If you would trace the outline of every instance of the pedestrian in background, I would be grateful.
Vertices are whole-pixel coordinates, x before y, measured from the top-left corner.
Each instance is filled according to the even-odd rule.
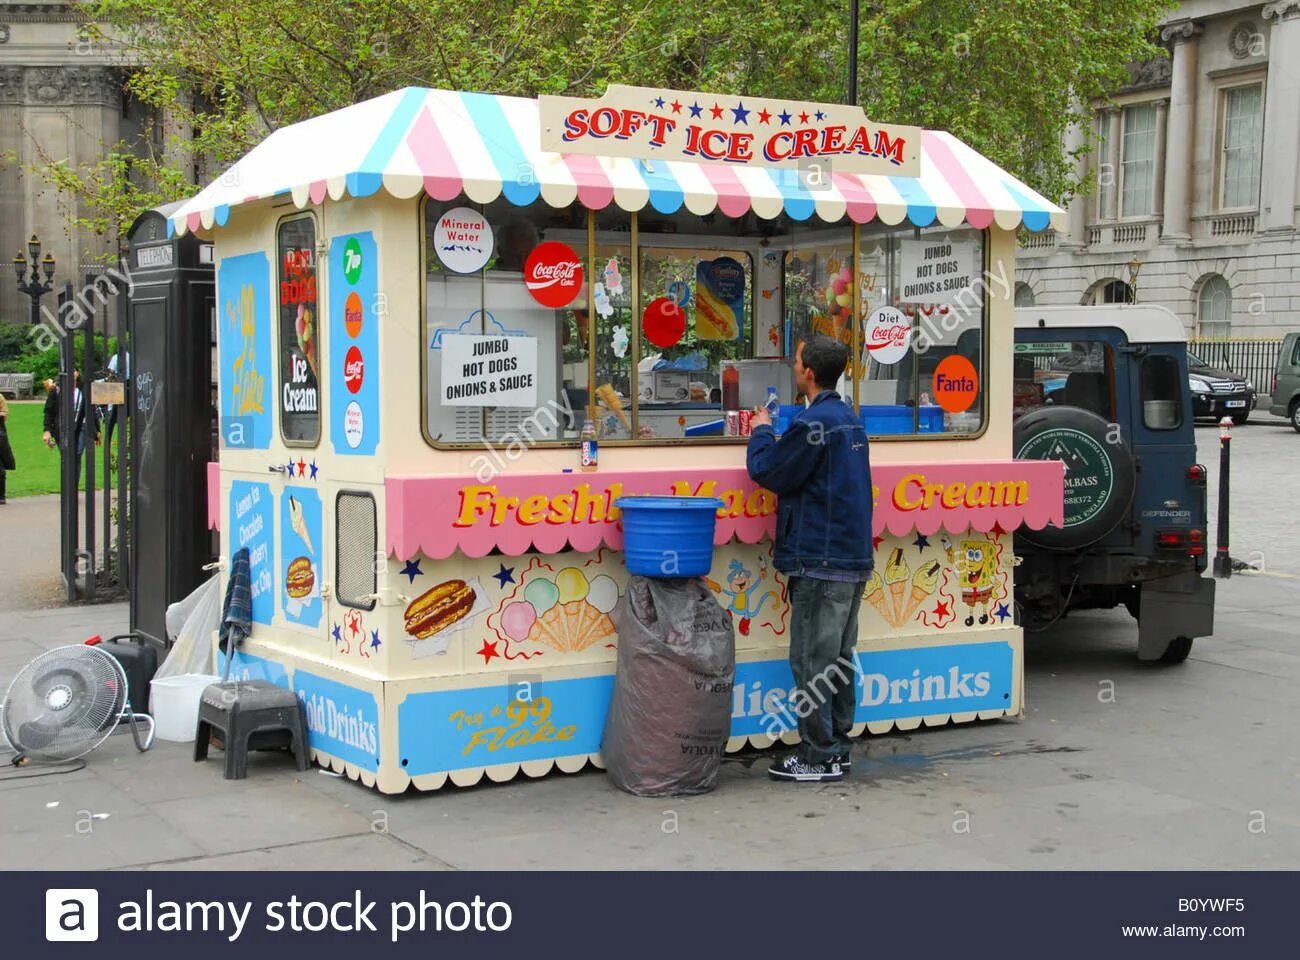
[[[825,336],[814,336],[799,344],[794,363],[794,387],[810,401],[777,440],[766,408],[756,409],[747,454],[747,471],[754,481],[778,495],[774,566],[788,577],[791,609],[790,662],[798,694],[805,699],[797,711],[800,743],[796,750],[771,765],[769,775],[776,779],[813,782],[840,779],[851,763],[849,733],[854,721],[857,666],[854,657],[863,588],[873,569],[872,496],[867,436],[859,417],[834,389],[847,366],[848,350],[841,342]]]
[[[84,453],[88,431],[91,438],[97,445],[100,441],[100,418],[97,410],[87,403],[79,371],[74,370],[73,421],[73,448],[76,465],[76,475],[80,475],[81,458]],[[62,451],[61,436],[60,389],[56,381],[46,380],[47,395],[44,407],[44,424],[43,441],[52,448],[58,445]],[[88,417],[91,422],[87,425]]]
[[[6,472],[17,468],[7,431],[8,403],[4,396],[0,393],[0,506],[6,503]]]

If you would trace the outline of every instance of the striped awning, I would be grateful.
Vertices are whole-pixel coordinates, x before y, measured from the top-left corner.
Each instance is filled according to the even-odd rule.
[[[929,225],[1045,229],[1064,229],[1065,212],[947,132],[925,131],[922,142],[921,175],[915,178],[834,172],[827,187],[809,192],[792,169],[734,166],[729,164],[560,154],[541,151],[538,102],[531,99],[420,88],[406,88],[275,131],[199,194],[181,205],[168,222],[179,233],[224,225],[233,206],[288,193],[299,208],[328,199],[371,196],[381,189],[400,199],[425,193],[442,202],[463,195],[475,203],[489,203],[501,196],[522,207],[540,199],[554,208],[578,203],[595,210],[614,204],[628,212],[650,207],[665,215],[684,209],[700,216],[718,210],[734,218],[751,210],[766,220],[785,214],[794,220],[853,221]]]

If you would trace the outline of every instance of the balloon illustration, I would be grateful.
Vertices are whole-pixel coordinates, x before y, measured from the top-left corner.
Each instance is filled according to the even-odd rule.
[[[667,297],[660,297],[651,301],[646,307],[643,313],[643,328],[647,340],[655,346],[666,349],[678,343],[683,337],[686,327],[686,317],[681,308]]]
[[[610,613],[616,605],[618,600],[618,588],[614,580],[608,576],[601,574],[591,580],[587,597],[587,601],[600,612],[606,614]]]
[[[524,598],[535,610],[539,616],[547,612],[559,599],[559,592],[555,584],[545,579],[536,579],[530,581],[524,589]]]
[[[565,603],[583,600],[588,594],[588,582],[580,569],[573,567],[568,567],[559,571],[556,576],[555,585],[558,589],[560,602]]]
[[[522,641],[526,639],[533,624],[538,616],[531,603],[519,601],[514,601],[506,606],[503,611],[501,621],[504,629],[508,636],[517,641]]]

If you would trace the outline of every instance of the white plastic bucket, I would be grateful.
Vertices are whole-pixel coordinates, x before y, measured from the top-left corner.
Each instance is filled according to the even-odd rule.
[[[192,742],[195,738],[200,700],[203,690],[210,684],[220,682],[220,676],[201,674],[181,674],[153,680],[151,684],[151,703],[157,738],[174,742]]]

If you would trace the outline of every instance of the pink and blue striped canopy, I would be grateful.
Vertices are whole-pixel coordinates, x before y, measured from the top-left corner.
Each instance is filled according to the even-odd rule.
[[[520,207],[541,200],[556,208],[576,202],[597,211],[613,204],[629,212],[650,208],[668,215],[683,208],[700,216],[717,210],[736,218],[750,210],[768,220],[784,213],[794,220],[853,221],[932,225],[1041,229],[1064,227],[1065,212],[953,136],[936,130],[923,133],[921,175],[913,178],[835,172],[826,188],[809,192],[793,170],[712,163],[561,154],[541,151],[538,102],[530,99],[409,87],[277,130],[172,215],[170,225],[180,233],[225,225],[232,206],[289,193],[299,208],[325,200],[370,196],[382,189],[401,199],[425,193],[438,201],[463,197],[484,204],[502,196]]]

